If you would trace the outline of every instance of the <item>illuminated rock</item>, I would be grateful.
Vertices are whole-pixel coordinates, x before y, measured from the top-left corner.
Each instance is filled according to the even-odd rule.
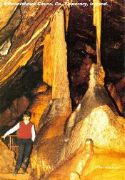
[[[117,112],[114,105],[107,92],[103,85],[104,75],[105,74],[99,72],[103,72],[101,67],[101,71],[97,68],[99,67],[95,65],[93,65],[91,69],[90,76],[89,88],[82,100],[81,105],[81,109],[79,113],[79,118],[77,118],[77,122],[75,125],[73,130],[69,141],[66,147],[65,148],[65,155],[68,156],[74,152],[75,150],[79,148],[82,143],[84,144],[86,139],[89,138],[93,140],[94,145],[107,151],[125,152],[125,138],[124,133],[125,129],[124,127],[125,123],[124,122],[124,118],[120,117]],[[100,75],[102,75],[98,78],[99,73]]]
[[[67,180],[80,180],[81,178],[81,176],[86,168],[89,164],[93,156],[93,144],[91,140],[89,139],[87,139],[85,145],[86,146],[81,145],[80,148],[67,159],[61,163],[59,167],[47,176],[47,179],[51,180],[56,180],[57,176],[58,178],[59,176],[60,180],[66,179]]]
[[[33,169],[32,173],[30,174],[33,174],[33,178],[39,178],[40,176],[45,174],[49,172],[54,168],[55,168],[60,161],[61,146],[62,147],[64,142],[63,140],[64,126],[67,119],[71,112],[71,103],[69,89],[69,85],[67,73],[67,64],[66,47],[64,29],[64,19],[63,10],[59,10],[55,15],[52,24],[52,32],[53,38],[52,40],[53,44],[52,48],[54,53],[52,57],[53,64],[53,68],[52,91],[52,99],[49,105],[48,106],[45,114],[41,119],[40,127],[34,147],[31,160],[31,165]],[[46,68],[45,66],[45,72],[47,69]]]
[[[44,43],[43,58],[43,81],[47,83],[48,85],[52,86],[53,78],[53,60],[52,58],[54,57],[54,53],[52,51],[52,38],[54,38],[50,36],[52,36],[52,32],[49,33],[51,34],[48,34],[45,38]]]
[[[14,153],[8,149],[8,148],[1,140],[0,142],[1,153],[0,158],[0,173],[10,173],[14,170],[15,162],[14,157]]]
[[[43,81],[44,81],[50,85],[52,86],[52,99],[59,99],[63,98],[67,101],[65,103],[65,107],[64,111],[71,111],[70,93],[69,90],[68,74],[67,69],[67,51],[65,39],[65,29],[64,18],[64,14],[63,10],[61,10],[57,12],[51,24],[51,30],[50,35],[47,35],[44,42],[44,54],[43,59]]]
[[[17,71],[17,69],[22,67],[23,66],[29,61],[33,54],[33,52],[35,48],[36,43],[39,39],[40,38],[46,34],[46,29],[48,26],[50,20],[53,16],[56,10],[60,8],[60,6],[28,6],[24,5],[26,6],[20,6],[21,12],[21,17],[22,19],[17,28],[15,32],[13,32],[12,43],[10,50],[7,55],[3,58],[4,57],[1,57],[0,66],[0,84],[4,84],[2,83],[6,81]],[[15,7],[16,6],[9,6],[9,11],[12,11]],[[5,11],[4,10],[3,16],[5,17],[6,16]],[[1,35],[1,38],[5,33],[4,31]],[[37,4],[38,0],[35,0],[34,3],[36,2]],[[38,48],[42,45],[40,44],[39,44]],[[4,37],[4,41],[6,40]],[[19,10],[18,8],[17,11]]]
[[[2,29],[7,23],[11,17],[15,10],[17,6],[18,5],[9,5],[9,2],[6,1],[6,2],[3,0],[1,0],[0,3],[1,12],[0,15],[0,29]],[[15,3],[17,3],[21,1],[19,0],[13,0],[10,2]],[[4,4],[5,2],[5,6]],[[8,2],[8,6],[7,4]]]
[[[29,109],[29,111],[30,111],[32,115],[31,117],[31,121],[35,124],[35,128],[37,129],[41,118],[43,113],[47,107],[49,103],[50,99],[51,101],[52,96],[52,92],[50,91],[44,92],[46,93],[41,93],[42,90],[46,90],[47,89],[43,89],[41,85],[41,89],[40,90],[40,86],[37,91],[38,95],[37,94],[32,104]]]

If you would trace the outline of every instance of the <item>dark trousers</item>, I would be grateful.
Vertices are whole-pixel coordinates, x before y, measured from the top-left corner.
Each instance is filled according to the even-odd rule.
[[[22,168],[25,170],[26,170],[29,163],[30,154],[32,149],[32,144],[33,144],[31,139],[18,139],[18,143],[19,147],[18,155],[15,169],[17,172],[20,168],[22,164]]]

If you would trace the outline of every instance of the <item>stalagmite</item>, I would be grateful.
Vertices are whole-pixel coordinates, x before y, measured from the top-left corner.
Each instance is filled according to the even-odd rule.
[[[125,131],[124,127],[124,118],[120,117],[119,117],[114,105],[107,92],[105,88],[103,87],[104,77],[103,75],[102,81],[99,75],[100,74],[98,71],[98,66],[94,65],[93,64],[91,69],[90,76],[90,80],[89,84],[90,84],[89,88],[82,100],[81,105],[81,109],[79,113],[79,122],[75,126],[73,130],[68,144],[65,153],[68,157],[68,154],[72,154],[76,149],[78,149],[81,143],[85,143],[86,138],[88,138],[92,139],[96,147],[103,148],[104,151],[108,151],[125,152],[125,148],[124,146],[125,140],[124,131]],[[122,119],[123,121],[120,123],[119,119]]]

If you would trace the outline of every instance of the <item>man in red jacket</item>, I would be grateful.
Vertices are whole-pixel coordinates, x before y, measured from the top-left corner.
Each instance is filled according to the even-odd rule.
[[[17,135],[18,139],[19,149],[18,156],[15,169],[14,173],[17,174],[22,164],[22,168],[25,173],[29,162],[30,154],[32,149],[32,145],[35,139],[35,130],[34,126],[30,121],[31,116],[30,112],[26,112],[23,116],[23,121],[22,121],[17,124],[12,128],[5,133],[5,134],[1,137],[5,139],[7,136],[15,132],[16,131],[17,131]]]

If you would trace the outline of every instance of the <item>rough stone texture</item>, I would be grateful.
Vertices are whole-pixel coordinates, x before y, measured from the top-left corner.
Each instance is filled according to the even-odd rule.
[[[60,162],[61,154],[60,155],[61,151],[64,141],[63,143],[63,135],[65,123],[67,119],[71,112],[71,104],[69,90],[69,85],[67,73],[67,63],[66,48],[64,28],[64,17],[63,10],[59,10],[55,15],[51,26],[52,45],[52,52],[54,53],[52,57],[53,65],[52,89],[52,100],[51,102],[46,109],[41,119],[41,121],[39,125],[39,130],[32,155],[31,162],[32,169],[31,176],[38,179],[41,175],[42,174],[46,174],[56,167],[59,162]],[[44,66],[44,70],[48,72],[48,70],[46,66]],[[46,78],[50,78],[50,82],[51,81],[51,77]]]
[[[48,173],[54,169],[55,169],[61,160],[61,148],[62,150],[64,144],[63,135],[64,131],[65,123],[68,117],[70,112],[68,111],[65,112],[65,115],[62,109],[63,106],[66,100],[62,101],[59,99],[55,99],[57,100],[52,100],[51,104],[48,106],[43,115],[41,118],[40,124],[39,125],[39,129],[32,154],[31,159],[31,169],[32,167],[31,177],[34,178],[38,179],[40,176]]]
[[[28,98],[24,97],[26,96],[21,96],[23,97],[20,97],[14,100],[10,106],[11,107],[8,107],[2,114],[1,112],[0,120],[0,124],[1,128],[3,126],[13,126],[20,115],[21,115],[25,112],[29,105],[29,101]]]
[[[50,179],[55,180],[59,177],[60,180],[66,179],[64,180],[78,180],[82,179],[80,178],[83,173],[85,168],[89,165],[91,158],[92,160],[93,152],[93,145],[91,140],[87,140],[85,146],[81,145],[81,147],[67,159],[61,163],[59,167],[47,176],[45,179],[52,180]]]
[[[9,173],[13,171],[14,170],[15,162],[14,157],[14,153],[8,149],[8,148],[1,140],[0,143],[1,152],[0,157],[0,173]]]
[[[35,44],[40,37],[46,32],[44,31],[48,25],[51,17],[53,16],[55,12],[60,6],[21,6],[22,20],[18,28],[13,36],[12,40],[12,44],[11,48],[9,52],[4,58],[4,61],[2,56],[1,58],[0,65],[0,84],[2,84],[19,68],[25,65],[32,55],[34,50]],[[33,1],[36,2],[38,2],[38,0]],[[29,2],[28,0],[25,2]],[[50,1],[48,0],[48,4]],[[53,4],[55,2],[54,0]],[[44,11],[44,16],[43,14]],[[28,10],[28,14],[27,12]],[[37,22],[36,20],[37,18]]]
[[[53,78],[53,62],[54,54],[52,50],[52,41],[53,35],[52,37],[52,32],[51,30],[50,34],[48,34],[45,38],[44,42],[43,57],[43,81],[47,83],[48,85],[52,86]]]
[[[0,16],[0,30],[5,26],[11,17],[15,10],[17,6],[13,5],[15,6],[11,5],[4,5],[2,4],[6,2],[3,0],[1,0],[0,3],[0,7],[1,11]],[[15,3],[17,3],[21,1],[19,0],[13,0],[10,2]]]
[[[38,126],[43,113],[47,107],[49,103],[50,99],[51,101],[52,96],[52,92],[49,90],[43,93],[42,94],[40,90],[41,90],[43,90],[41,86],[41,89],[40,89],[40,87],[39,86],[38,93],[35,98],[32,104],[29,109],[29,110],[32,114],[31,119],[31,123],[32,121],[35,125],[36,131],[38,128]]]
[[[67,150],[65,154],[67,155],[75,151],[75,149],[79,148],[80,144],[82,143],[84,144],[86,139],[90,137],[93,141],[94,145],[100,148],[103,148],[104,151],[108,151],[125,152],[125,148],[124,145],[125,141],[124,132],[125,130],[124,123],[121,125],[118,121],[118,116],[114,115],[114,114],[108,106],[103,106],[93,109],[92,111],[83,121],[78,123],[74,129],[72,133],[71,138],[67,147]]]
[[[120,117],[117,113],[112,101],[111,100],[107,93],[105,88],[103,86],[104,76],[103,72],[102,74],[101,72],[102,76],[98,78],[98,74],[99,76],[101,71],[102,72],[102,67],[101,69],[97,66],[93,65],[91,69],[90,76],[89,88],[82,100],[81,105],[81,109],[79,113],[79,117],[76,120],[76,125],[75,125],[73,130],[69,141],[66,147],[65,148],[65,155],[68,156],[72,153],[77,149],[79,148],[82,143],[84,144],[86,139],[89,138],[93,140],[94,145],[105,150],[110,151],[125,152],[125,141],[124,130],[125,132],[124,125],[124,118]]]
[[[59,99],[63,98],[66,100],[65,104],[66,108],[63,110],[71,110],[70,94],[69,89],[68,75],[67,68],[67,52],[65,38],[65,29],[64,18],[64,14],[63,10],[59,10],[54,17],[52,22],[51,25],[51,30],[50,35],[47,36],[44,43],[44,48],[43,71],[43,80],[47,83],[52,86],[52,99]]]
[[[53,71],[54,69],[53,76],[53,81],[52,88],[53,86],[52,94],[52,98],[54,99],[59,98],[63,98],[70,99],[69,88],[68,76],[67,67],[67,52],[65,38],[65,31],[64,18],[64,14],[63,10],[61,10],[57,12],[55,17],[54,17],[52,25],[53,26],[52,30],[53,38],[52,44],[53,42],[53,51],[54,55],[53,64]]]
[[[121,100],[117,92],[116,87],[112,84],[108,84],[107,87],[109,91],[111,96],[114,100],[114,101],[116,104],[120,113],[124,112],[123,111],[123,105]]]

